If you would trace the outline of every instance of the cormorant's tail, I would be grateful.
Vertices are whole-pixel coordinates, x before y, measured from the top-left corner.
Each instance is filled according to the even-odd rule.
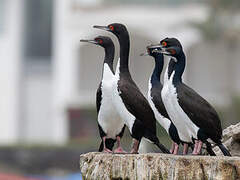
[[[194,149],[194,144],[192,143],[187,143],[189,147],[190,147],[193,152]]]
[[[212,146],[211,145],[208,141],[204,144],[206,144],[206,148],[207,152],[211,155],[209,156],[216,156],[215,152],[212,150]]]
[[[153,143],[164,153],[167,154],[171,154],[169,150],[162,144],[158,141],[160,140],[157,141]]]
[[[103,150],[103,141],[102,139],[100,146],[99,145],[99,150],[97,151],[102,152]]]
[[[112,151],[113,148],[116,141],[116,140],[110,138],[105,140],[106,145],[106,149],[107,148]],[[103,141],[101,141],[101,143],[99,147],[99,150],[97,151],[102,152],[103,150]]]
[[[225,157],[226,156],[231,156],[231,154],[230,153],[222,143],[220,143],[216,145],[221,149],[221,150]]]
[[[153,133],[149,131],[145,131],[144,135],[143,137],[147,138],[149,140],[157,146],[162,152],[162,153],[171,154],[169,150],[162,144],[160,142],[157,136],[153,134]]]

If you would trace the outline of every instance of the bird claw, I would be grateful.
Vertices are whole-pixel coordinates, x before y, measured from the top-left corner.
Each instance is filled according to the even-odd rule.
[[[105,153],[114,153],[112,151],[106,148],[102,151]]]

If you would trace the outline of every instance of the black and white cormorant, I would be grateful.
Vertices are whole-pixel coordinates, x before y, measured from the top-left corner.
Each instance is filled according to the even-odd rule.
[[[203,98],[192,89],[186,85],[182,81],[182,75],[185,68],[186,58],[181,45],[179,41],[175,38],[166,38],[160,42],[161,50],[156,51],[175,58],[169,62],[168,69],[165,73],[164,85],[161,93],[163,102],[168,113],[172,121],[176,127],[178,131],[180,139],[185,142],[190,142],[194,141],[195,145],[194,146],[193,154],[200,154],[201,149],[203,142],[207,144],[207,149],[212,156],[216,154],[211,150],[211,146],[208,140],[212,140],[221,150],[225,156],[231,156],[228,150],[224,146],[221,141],[222,137],[222,129],[220,120],[217,113],[213,107]]]
[[[169,151],[173,154],[178,154],[179,145],[181,141],[179,137],[178,132],[175,126],[171,121],[169,117],[162,101],[161,94],[161,93],[163,86],[160,80],[161,73],[163,69],[164,63],[164,58],[162,53],[155,52],[156,50],[160,50],[160,48],[153,45],[149,45],[151,46],[147,46],[147,52],[140,55],[148,55],[153,57],[155,61],[155,66],[152,74],[149,80],[148,93],[148,101],[154,113],[156,119],[159,123],[166,131],[169,135],[173,141],[171,150]]]
[[[118,153],[122,153],[124,152],[120,144],[120,140],[123,135],[125,127],[124,122],[119,115],[115,108],[114,108],[112,95],[113,89],[113,82],[115,81],[115,77],[113,69],[113,63],[114,57],[115,47],[112,41],[109,37],[103,36],[99,36],[92,40],[79,40],[82,42],[86,42],[95,44],[100,46],[104,48],[105,52],[105,56],[103,66],[102,78],[96,93],[96,104],[98,116],[98,124],[100,135],[102,141],[98,151],[112,152],[113,147],[115,142],[117,141],[117,148],[114,152]]]
[[[122,24],[115,23],[107,26],[93,26],[96,28],[108,31],[112,33],[117,36],[120,46],[120,59],[118,63],[115,75],[116,79],[114,94],[114,100],[115,106],[121,116],[125,121],[125,123],[128,127],[133,138],[133,147],[130,153],[138,153],[139,145],[140,142],[143,136],[155,144],[160,148],[162,152],[166,153],[170,153],[167,148],[160,143],[156,135],[156,120],[154,116],[153,112],[146,99],[142,94],[130,75],[128,64],[129,62],[129,52],[130,44],[129,35],[126,27]]]

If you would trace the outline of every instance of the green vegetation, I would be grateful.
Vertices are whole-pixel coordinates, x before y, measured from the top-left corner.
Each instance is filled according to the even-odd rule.
[[[240,1],[238,0],[228,0],[230,1],[222,0],[211,0],[206,2],[210,8],[210,14],[206,21],[202,23],[199,24],[193,23],[198,29],[200,29],[205,39],[210,40],[216,40],[220,38],[222,38],[226,40],[227,41],[231,41],[232,39],[236,39],[240,40],[239,36],[240,30],[240,25],[238,15],[239,17]]]

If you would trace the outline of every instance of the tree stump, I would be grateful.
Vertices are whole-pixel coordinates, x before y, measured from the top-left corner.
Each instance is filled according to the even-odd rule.
[[[185,156],[162,154],[158,153],[136,154],[113,154],[94,152],[89,153],[80,155],[80,169],[84,180],[159,180],[157,179],[166,180],[196,180],[200,179],[205,180],[240,180],[240,157],[227,157],[219,156],[215,157],[205,156]]]
[[[230,152],[232,156],[239,156],[240,158],[240,122],[238,123],[230,126],[223,130],[223,137],[222,141],[225,146],[227,147]],[[219,148],[217,147],[216,147],[213,149],[217,155],[223,155]]]

